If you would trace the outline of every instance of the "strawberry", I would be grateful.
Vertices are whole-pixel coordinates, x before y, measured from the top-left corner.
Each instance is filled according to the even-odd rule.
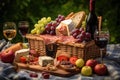
[[[20,58],[20,62],[25,63],[27,62],[27,58],[25,56],[21,56]]]

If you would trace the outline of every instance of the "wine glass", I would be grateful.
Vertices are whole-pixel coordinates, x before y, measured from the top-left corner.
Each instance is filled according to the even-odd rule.
[[[11,45],[11,41],[16,35],[17,30],[16,29],[16,24],[13,22],[5,22],[3,26],[3,34],[6,39],[8,39],[8,43],[7,46],[8,44]]]
[[[29,26],[29,22],[27,21],[19,21],[18,26],[19,32],[22,37],[23,41],[24,44],[25,42],[25,37],[28,31]]]
[[[104,50],[108,43],[109,39],[109,30],[107,29],[103,29],[99,30],[96,30],[94,34],[94,36],[95,44],[100,48],[101,62],[102,64],[103,62],[103,55],[102,51]]]

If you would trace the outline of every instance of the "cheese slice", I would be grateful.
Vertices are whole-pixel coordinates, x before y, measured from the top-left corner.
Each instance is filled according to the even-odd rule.
[[[74,25],[73,21],[70,19],[62,21],[61,22],[56,28],[56,35],[63,36],[70,36],[70,32],[75,28]]]
[[[19,62],[20,61],[20,57],[23,56],[28,56],[29,54],[29,49],[21,49],[15,52],[15,62]]]
[[[54,64],[54,59],[52,57],[46,56],[40,56],[38,60],[39,65],[43,67],[47,66],[49,64]]]

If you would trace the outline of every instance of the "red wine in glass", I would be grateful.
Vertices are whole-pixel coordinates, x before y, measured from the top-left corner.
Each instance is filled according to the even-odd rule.
[[[18,25],[19,32],[21,35],[23,39],[23,42],[25,42],[25,37],[28,31],[29,25],[30,24],[26,21],[20,21]]]
[[[24,26],[19,27],[20,34],[21,33],[24,37],[26,35],[28,31],[28,27],[27,27],[23,25]]]
[[[108,40],[107,38],[103,37],[96,37],[95,40],[95,44],[100,48],[105,48],[107,46]]]
[[[107,30],[98,31],[96,30],[94,35],[94,39],[95,43],[100,49],[101,59],[101,63],[103,63],[103,56],[102,52],[107,45],[109,40],[109,31]]]

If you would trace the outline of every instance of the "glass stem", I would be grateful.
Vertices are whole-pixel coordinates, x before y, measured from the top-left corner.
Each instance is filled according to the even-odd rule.
[[[8,42],[9,46],[11,44],[11,40],[9,40]]]
[[[8,40],[7,45],[5,46],[10,47],[12,45],[11,40]]]
[[[23,36],[23,43],[25,43],[25,36]]]
[[[103,57],[102,50],[104,49],[100,49],[101,61],[102,64],[103,62]]]

